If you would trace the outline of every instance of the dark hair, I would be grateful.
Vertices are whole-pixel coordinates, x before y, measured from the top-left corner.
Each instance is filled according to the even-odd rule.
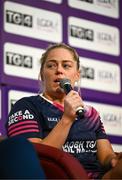
[[[40,60],[41,65],[40,74],[43,68],[48,55],[51,50],[58,48],[63,48],[69,50],[72,54],[74,59],[77,63],[77,67],[78,71],[80,67],[79,57],[75,49],[63,43],[60,43],[56,44],[50,45],[42,55],[42,56]]]

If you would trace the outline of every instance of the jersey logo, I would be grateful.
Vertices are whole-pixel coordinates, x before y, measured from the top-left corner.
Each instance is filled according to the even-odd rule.
[[[34,115],[29,112],[30,111],[26,109],[24,112],[21,110],[18,111],[14,113],[10,116],[9,117],[8,125],[10,126],[12,124],[19,121],[26,120],[30,120],[34,119]]]
[[[47,120],[50,122],[58,122],[59,120],[59,118],[55,117],[47,117]]]
[[[75,154],[73,153],[77,154],[87,152],[96,152],[96,141],[91,141],[87,140],[89,141],[69,141],[71,142],[67,141],[66,143],[63,147],[63,150],[66,152],[72,153]]]

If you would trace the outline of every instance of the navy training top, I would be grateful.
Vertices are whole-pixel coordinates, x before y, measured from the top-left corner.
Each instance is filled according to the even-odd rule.
[[[8,137],[16,136],[17,135],[21,135],[27,138],[35,138],[37,137],[42,139],[48,135],[48,134],[55,126],[61,118],[63,114],[63,107],[60,105],[52,102],[48,100],[45,97],[39,95],[35,96],[25,97],[16,102],[9,114],[6,125],[7,133]],[[96,140],[101,139],[105,139],[107,138],[102,122],[101,122],[99,114],[93,107],[89,106],[85,106],[85,111],[84,116],[81,120],[78,116],[72,125],[65,143],[62,148],[63,148],[63,150],[70,153],[77,158],[84,167],[86,170],[94,172],[101,172],[102,170],[101,166],[98,161],[96,154],[97,149],[96,148]]]

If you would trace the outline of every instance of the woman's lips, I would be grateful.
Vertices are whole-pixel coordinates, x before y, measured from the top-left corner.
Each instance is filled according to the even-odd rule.
[[[59,84],[60,83],[60,79],[62,78],[58,79],[55,79],[54,82]]]

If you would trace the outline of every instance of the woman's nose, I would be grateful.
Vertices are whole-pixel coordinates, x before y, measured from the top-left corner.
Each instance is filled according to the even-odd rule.
[[[56,72],[59,73],[63,73],[63,69],[62,65],[58,64],[60,65],[57,65],[57,67]]]

